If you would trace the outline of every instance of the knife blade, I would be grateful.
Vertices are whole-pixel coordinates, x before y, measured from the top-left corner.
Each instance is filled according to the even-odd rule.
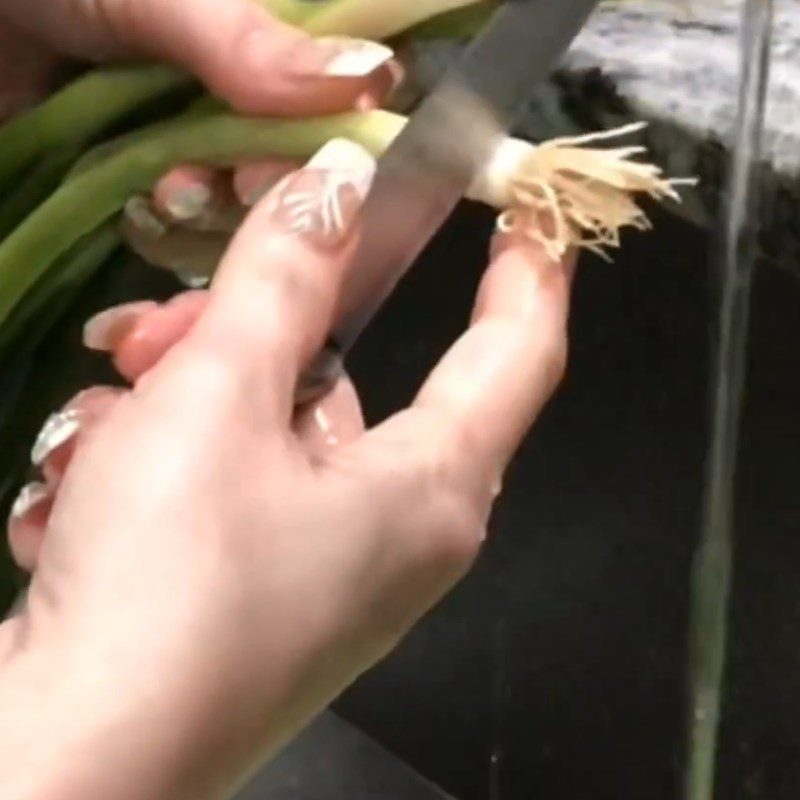
[[[343,287],[339,315],[327,347],[304,378],[302,395],[306,401],[330,384],[340,372],[344,357],[463,197],[479,170],[489,159],[498,140],[507,134],[538,84],[545,81],[582,28],[599,0],[507,0],[491,19],[486,28],[422,103],[380,160],[374,182],[362,210],[362,235]]]

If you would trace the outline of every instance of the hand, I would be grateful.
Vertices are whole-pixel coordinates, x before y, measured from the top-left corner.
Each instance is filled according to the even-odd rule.
[[[0,119],[45,95],[59,54],[97,61],[143,58],[171,62],[198,76],[212,92],[241,112],[279,116],[312,116],[360,108],[375,108],[400,81],[403,73],[389,48],[375,43],[343,38],[314,39],[272,17],[254,0],[97,0],[88,3],[71,0],[5,0],[0,9]],[[150,198],[137,198],[129,205],[124,232],[130,244],[151,263],[171,268],[181,267],[196,275],[209,275],[248,207],[297,164],[269,162],[244,165],[231,172],[218,172],[198,166],[179,167],[162,178]]]
[[[295,414],[293,399],[297,378],[326,339],[339,299],[339,288],[359,232],[359,208],[374,172],[374,160],[356,145],[336,141],[255,207],[234,238],[210,291],[185,294],[164,305],[138,304],[106,313],[86,326],[87,344],[109,350],[134,387],[129,392],[95,387],[49,421],[34,450],[45,481],[23,492],[10,521],[11,546],[19,562],[33,571],[27,608],[0,628],[0,718],[0,771],[15,797],[216,798],[392,648],[407,631],[469,568],[484,539],[488,514],[513,451],[559,381],[564,366],[571,265],[552,263],[534,243],[498,238],[477,299],[471,326],[430,375],[410,408],[365,432],[355,390],[346,378],[316,407]],[[308,201],[302,226],[292,199],[300,192]],[[333,199],[339,224],[322,224]]]

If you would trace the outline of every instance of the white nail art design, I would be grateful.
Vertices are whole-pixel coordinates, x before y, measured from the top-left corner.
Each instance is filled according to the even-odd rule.
[[[366,40],[344,37],[325,37],[320,41],[333,45],[336,51],[324,69],[325,74],[332,77],[365,77],[392,60],[394,53],[392,49],[384,45]]]
[[[71,439],[79,431],[81,423],[81,413],[75,409],[68,409],[51,415],[45,423],[34,444],[31,453],[31,459],[34,466],[40,466],[53,451]]]
[[[366,199],[376,171],[376,162],[370,153],[358,145],[345,139],[335,139],[324,145],[300,172],[289,176],[274,190],[268,211],[273,215],[282,218],[289,231],[294,234],[317,234],[324,240],[337,241],[352,224],[355,210]],[[317,183],[306,179],[316,172],[322,179]]]
[[[41,502],[48,498],[50,493],[46,485],[40,482],[32,482],[27,484],[22,488],[13,505],[10,513],[12,518],[19,518],[24,516],[33,508]]]

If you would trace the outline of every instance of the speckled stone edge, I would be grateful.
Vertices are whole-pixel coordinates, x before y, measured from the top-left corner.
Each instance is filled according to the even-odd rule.
[[[520,127],[520,135],[535,141],[558,134],[559,124],[552,110],[557,106],[570,123],[560,130],[599,130],[641,119],[648,120],[648,126],[638,137],[650,154],[650,160],[662,167],[667,175],[677,177],[697,177],[699,181],[697,188],[682,190],[683,201],[680,205],[670,204],[668,210],[691,223],[713,231],[722,212],[730,152],[722,137],[709,135],[702,139],[675,121],[654,118],[634,107],[619,91],[615,81],[598,68],[579,71],[562,70],[531,104],[528,114]],[[764,260],[776,266],[791,270],[800,276],[800,180],[797,176],[779,172],[771,163],[762,162],[761,169],[760,246]]]
[[[703,228],[713,229],[720,220],[738,97],[739,0],[687,0],[683,5],[655,0],[627,0],[616,9],[612,2],[597,12],[565,58],[560,71],[533,96],[515,134],[532,141],[618,126],[643,119],[650,124],[638,137],[651,157],[671,177],[698,177],[698,188],[682,190],[683,204],[670,206],[670,211]],[[765,134],[765,160],[761,167],[763,194],[760,208],[761,246],[765,260],[800,273],[800,80],[800,5],[794,0],[778,0],[769,112]],[[460,53],[460,46],[437,41],[415,48],[415,68],[425,86]]]

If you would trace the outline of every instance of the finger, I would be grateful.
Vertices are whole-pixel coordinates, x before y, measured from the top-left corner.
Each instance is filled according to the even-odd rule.
[[[359,400],[355,388],[349,378],[343,376],[322,400],[298,413],[294,426],[295,432],[309,456],[326,456],[333,447],[348,445],[364,433],[364,422]]]
[[[199,76],[210,89],[242,112],[288,115],[324,114],[354,107],[366,98],[373,98],[376,105],[393,82],[392,51],[385,46],[370,42],[340,38],[315,39],[273,18],[251,0],[230,0],[223,4],[213,0],[147,0],[131,6],[141,11],[133,15],[136,42],[157,49],[158,54],[183,65]]]
[[[16,26],[0,19],[0,122],[18,112],[25,110],[46,96],[54,78],[59,59],[56,53],[37,38],[30,35]]]
[[[35,569],[53,504],[60,484],[72,460],[77,446],[112,409],[123,392],[113,387],[97,386],[79,393],[62,409],[48,418],[42,428],[32,449],[31,457],[33,464],[41,470],[44,480],[30,483],[22,489],[12,508],[8,523],[8,536],[12,555],[19,567],[31,572]]]
[[[189,338],[200,348],[223,357],[222,361],[243,381],[257,385],[259,397],[275,396],[287,421],[293,409],[293,397],[299,374],[325,342],[337,303],[340,284],[358,235],[358,214],[375,172],[375,160],[364,149],[348,141],[334,140],[321,149],[306,167],[288,177],[254,208],[234,239],[215,278],[208,309]]]
[[[131,382],[135,382],[153,366],[179,341],[189,332],[206,306],[208,295],[205,291],[196,290],[178,294],[164,305],[148,302],[126,304],[111,308],[93,317],[85,324],[83,338],[84,344],[91,349],[111,353],[119,373]]]
[[[254,0],[96,0],[92,2],[53,3],[49,0],[7,0],[8,13],[76,56],[102,59],[130,55],[154,57],[181,65],[199,77],[214,92],[243,112],[294,115],[322,114],[354,107],[359,99],[381,93],[392,50],[373,43],[339,38],[315,39],[274,18]]]
[[[150,370],[179,342],[189,333],[205,309],[208,301],[208,292],[197,290],[182,293],[163,305],[155,308],[140,316],[126,334],[106,349],[112,353],[114,364],[119,373],[128,380],[134,383]]]
[[[572,256],[562,263],[552,262],[537,243],[503,238],[495,248],[495,258],[481,283],[471,327],[451,349],[430,376],[415,401],[415,408],[433,413],[444,427],[454,457],[473,467],[493,483],[497,482],[524,435],[562,378],[566,358],[569,297],[574,262]]]
[[[289,159],[275,158],[241,166],[234,171],[233,187],[238,200],[243,205],[249,207],[253,206],[289,174],[302,167],[302,163]]]
[[[20,569],[30,572],[34,570],[43,541],[54,498],[54,491],[42,482],[31,482],[22,488],[12,507],[7,526],[9,548],[13,559]]]
[[[79,442],[114,406],[125,390],[116,387],[96,386],[79,393],[63,408],[49,417],[44,424],[32,448],[31,460],[42,472],[49,487],[56,487],[63,477]]]
[[[92,350],[112,352],[145,314],[157,308],[158,304],[153,301],[137,301],[116,306],[92,317],[85,325],[83,331],[83,345]]]

